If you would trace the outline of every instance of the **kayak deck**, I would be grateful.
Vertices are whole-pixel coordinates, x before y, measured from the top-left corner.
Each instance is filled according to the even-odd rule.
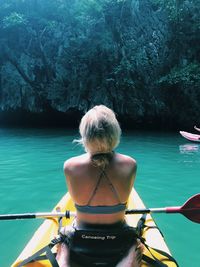
[[[57,218],[50,218],[45,220],[35,233],[15,262],[10,267],[17,267],[23,260],[32,255],[39,250],[48,244],[57,235],[58,229],[59,224]],[[151,229],[147,228],[148,230],[144,231],[143,236],[146,240],[146,243],[151,247],[161,250],[170,254],[170,252],[165,242],[163,237],[158,228]],[[64,211],[66,210],[75,211],[74,204],[68,192],[59,202],[55,207],[53,211]],[[135,190],[133,188],[128,202],[128,209],[145,208],[144,204]],[[31,267],[51,267],[51,263],[47,260],[40,260],[40,261],[29,263],[24,266]],[[138,224],[137,223],[141,216],[140,214],[135,214],[133,215],[126,215],[126,219],[128,224],[134,227]],[[153,254],[167,266],[172,267],[176,267],[176,264],[160,254],[153,251]],[[151,216],[148,214],[146,218],[145,225],[152,226],[156,226]],[[71,225],[73,218],[68,219],[64,218],[62,220],[62,225]],[[148,250],[145,247],[144,254],[151,257],[151,256]],[[143,262],[141,266],[142,267],[150,266]],[[56,252],[56,246],[53,251]]]

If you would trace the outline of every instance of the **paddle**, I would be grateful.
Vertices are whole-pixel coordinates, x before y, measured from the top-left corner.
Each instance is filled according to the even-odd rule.
[[[126,214],[132,214],[151,213],[180,213],[190,220],[197,223],[200,223],[200,194],[196,194],[188,199],[182,206],[169,207],[161,208],[156,208],[142,209],[138,209],[128,210],[127,209]]]
[[[154,213],[179,213],[183,215],[193,222],[200,223],[200,194],[196,194],[187,200],[183,205],[183,206],[170,207],[160,208],[136,209],[126,210],[125,214],[133,214]],[[48,218],[57,217],[55,218],[64,217],[69,218],[76,215],[76,212],[73,212],[68,211],[64,212],[53,212],[35,213],[13,214],[4,214],[0,215],[0,220],[6,220],[23,219],[44,218]]]
[[[42,212],[30,213],[12,214],[4,214],[0,215],[0,220],[9,220],[22,219],[26,219],[43,218],[53,218],[51,217],[58,218],[63,217],[70,218],[71,216],[75,216],[76,212],[67,211],[65,212]]]

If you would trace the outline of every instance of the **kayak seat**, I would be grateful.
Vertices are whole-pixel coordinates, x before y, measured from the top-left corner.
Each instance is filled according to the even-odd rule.
[[[51,262],[52,267],[59,267],[56,259],[56,255],[53,254],[51,250],[56,244],[64,242],[68,247],[70,252],[70,262],[71,266],[82,267],[96,267],[100,266],[105,267],[114,267],[127,255],[129,250],[135,243],[137,238],[139,238],[147,250],[149,255],[143,254],[142,260],[146,265],[144,266],[161,267],[166,267],[171,266],[178,267],[179,265],[173,257],[164,251],[153,248],[147,245],[144,238],[142,236],[143,231],[153,228],[157,228],[157,226],[151,226],[145,225],[146,217],[145,213],[138,222],[138,224],[136,228],[129,226],[124,222],[108,225],[100,225],[82,224],[77,227],[73,225],[69,231],[68,230],[64,236],[61,230],[60,237],[54,239],[47,245],[33,255],[21,262],[17,267],[22,267],[29,263],[47,259]]]
[[[68,246],[70,253],[70,263],[74,262],[84,267],[92,266],[105,266],[114,267],[123,258],[127,255],[129,250],[136,242],[137,236],[135,228],[129,226],[124,222],[114,223],[116,224],[106,225],[96,225],[83,223],[77,227],[78,226],[74,226],[67,233],[64,237],[64,243]]]

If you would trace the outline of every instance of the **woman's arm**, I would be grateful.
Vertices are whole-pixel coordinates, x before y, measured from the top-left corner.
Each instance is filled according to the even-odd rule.
[[[195,125],[194,128],[195,129],[200,132],[200,128],[197,128]]]

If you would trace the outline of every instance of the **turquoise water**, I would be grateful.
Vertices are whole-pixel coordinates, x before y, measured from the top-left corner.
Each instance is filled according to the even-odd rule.
[[[78,137],[77,132],[63,129],[0,129],[0,197],[1,201],[0,210],[0,214],[5,213],[14,213],[50,211],[65,192],[66,188],[62,167],[64,160],[72,156],[82,153],[82,149],[79,146],[72,144],[72,140]],[[200,192],[200,145],[188,142],[176,133],[132,132],[127,132],[123,134],[118,151],[129,155],[135,157],[138,163],[138,172],[135,186],[147,207],[154,207],[177,206],[181,205],[192,195]],[[200,267],[200,257],[199,253],[200,245],[199,239],[200,233],[200,225],[192,222],[179,214],[170,215],[164,214],[157,214],[154,218],[161,229],[169,246],[172,253],[179,263],[181,267]],[[0,267],[9,267],[19,253],[42,221],[38,219],[33,220],[5,221],[0,221]]]

